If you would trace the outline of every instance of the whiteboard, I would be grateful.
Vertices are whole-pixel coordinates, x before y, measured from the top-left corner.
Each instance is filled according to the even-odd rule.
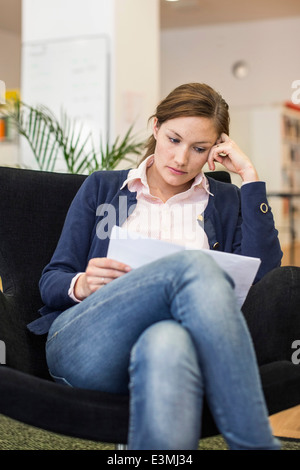
[[[34,106],[41,104],[46,106],[60,119],[62,110],[70,117],[83,124],[86,129],[94,134],[96,140],[102,138],[105,143],[108,138],[109,128],[109,51],[108,36],[97,36],[25,43],[22,46],[21,87],[21,99],[24,103]],[[30,156],[26,151],[22,158],[29,167],[34,166],[34,162],[29,162]]]

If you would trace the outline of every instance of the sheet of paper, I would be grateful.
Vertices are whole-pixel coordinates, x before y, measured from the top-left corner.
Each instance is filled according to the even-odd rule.
[[[168,255],[188,249],[183,246],[141,236],[140,234],[128,231],[116,226],[112,229],[107,257],[113,259],[126,263],[133,268],[137,268],[143,265],[151,262]],[[253,282],[261,262],[259,258],[250,257],[210,250],[203,250],[215,260],[224,271],[226,271],[233,280],[235,284],[235,291],[240,308],[241,307]]]

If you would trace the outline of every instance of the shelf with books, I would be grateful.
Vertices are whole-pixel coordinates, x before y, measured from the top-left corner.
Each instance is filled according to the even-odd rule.
[[[291,230],[290,215],[293,211],[294,236],[300,241],[300,198],[293,195],[300,194],[300,108],[291,107],[288,102],[276,105],[255,106],[231,111],[231,135],[252,160],[258,172],[260,179],[266,182],[269,195],[277,194],[276,198],[270,195],[269,200],[275,219],[282,245],[286,246],[290,244],[290,234]],[[284,198],[284,194],[289,195]]]

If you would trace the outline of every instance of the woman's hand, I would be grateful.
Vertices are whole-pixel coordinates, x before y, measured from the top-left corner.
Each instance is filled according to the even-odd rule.
[[[125,274],[131,270],[131,268],[123,263],[106,258],[92,258],[89,262],[84,273],[79,276],[74,287],[74,295],[78,300],[82,300],[105,285],[117,278]]]
[[[228,171],[233,172],[239,174],[244,182],[251,182],[259,180],[258,175],[255,168],[252,163],[249,159],[240,149],[235,142],[231,140],[227,134],[223,133],[222,134],[219,140],[218,138],[217,144],[213,146],[209,153],[208,162],[209,169],[213,171],[215,170],[215,161],[222,164]]]

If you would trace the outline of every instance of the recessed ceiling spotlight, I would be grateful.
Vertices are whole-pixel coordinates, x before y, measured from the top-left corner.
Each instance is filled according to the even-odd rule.
[[[167,0],[165,1],[172,2],[176,2],[180,0]]]
[[[242,79],[247,77],[249,73],[249,67],[247,63],[245,61],[241,60],[233,64],[232,68],[232,72],[235,78]]]

